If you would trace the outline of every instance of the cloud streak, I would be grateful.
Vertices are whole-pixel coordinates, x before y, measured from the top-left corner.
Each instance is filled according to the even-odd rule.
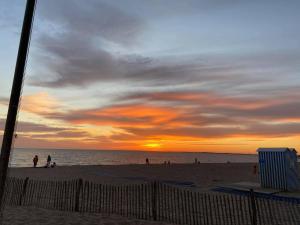
[[[47,115],[49,118],[66,122],[77,125],[113,126],[125,131],[127,135],[122,134],[125,138],[132,139],[144,139],[164,137],[182,137],[205,138],[248,137],[274,137],[295,136],[299,135],[299,127],[300,116],[296,113],[300,110],[300,105],[294,99],[278,99],[278,100],[242,98],[230,98],[212,93],[194,92],[183,92],[179,93],[171,92],[155,93],[151,92],[128,95],[121,98],[119,104],[104,107],[81,110],[74,110],[63,113],[55,113]],[[128,101],[132,100],[137,103],[130,103],[122,102],[125,98]]]

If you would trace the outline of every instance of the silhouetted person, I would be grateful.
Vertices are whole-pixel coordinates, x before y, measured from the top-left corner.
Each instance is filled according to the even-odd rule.
[[[168,165],[171,165],[171,163],[172,162],[168,161]]]
[[[256,175],[258,171],[257,169],[257,165],[254,165],[253,170],[253,174]]]
[[[150,159],[146,158],[146,164],[149,165],[150,163],[149,164],[149,160]]]
[[[198,159],[196,157],[195,159],[195,164],[199,163],[198,162]]]
[[[36,154],[33,159],[33,161],[34,169],[37,165],[38,161],[38,156]]]
[[[48,154],[46,167],[50,167],[51,163],[51,156],[49,155]]]

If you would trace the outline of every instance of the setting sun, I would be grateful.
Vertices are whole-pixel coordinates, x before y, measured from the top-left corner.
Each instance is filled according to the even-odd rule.
[[[161,144],[156,142],[149,142],[143,145],[144,147],[153,148],[157,148],[161,147]]]

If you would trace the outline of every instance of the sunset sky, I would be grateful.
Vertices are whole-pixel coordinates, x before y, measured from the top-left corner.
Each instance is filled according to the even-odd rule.
[[[117,1],[107,0],[52,0],[48,1],[38,1],[28,60],[17,132],[15,147],[97,149],[118,149],[168,151],[200,151],[254,153],[258,147],[292,147],[300,149],[300,33],[298,21],[300,21],[300,0],[257,0],[249,1],[227,0],[122,0]],[[13,76],[25,4],[24,0],[0,0],[0,134],[2,135]]]

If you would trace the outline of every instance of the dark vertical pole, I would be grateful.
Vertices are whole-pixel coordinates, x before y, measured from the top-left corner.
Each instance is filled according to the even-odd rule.
[[[3,196],[6,178],[10,154],[14,133],[19,104],[25,68],[28,50],[29,48],[30,37],[36,0],[27,0],[26,8],[23,23],[18,52],[13,82],[10,99],[6,122],[1,151],[0,160],[0,205],[2,202]]]

